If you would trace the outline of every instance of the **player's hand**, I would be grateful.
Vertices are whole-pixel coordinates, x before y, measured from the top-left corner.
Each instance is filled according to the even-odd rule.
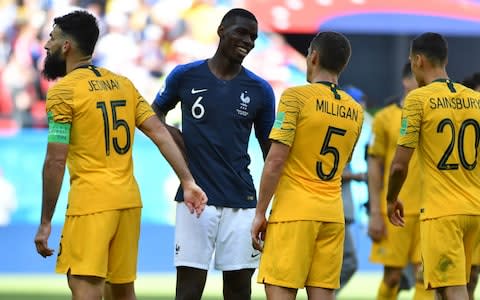
[[[377,242],[378,242],[385,238],[387,234],[383,215],[380,213],[371,213],[369,220],[368,229],[368,234],[372,241]]]
[[[41,256],[45,258],[54,254],[54,250],[48,247],[48,241],[51,231],[51,225],[52,224],[49,223],[45,224],[40,224],[34,240],[36,247],[37,251]]]
[[[404,218],[404,212],[403,203],[398,200],[393,201],[395,202],[387,203],[388,215],[390,221],[393,225],[402,227],[405,225]]]
[[[260,251],[263,251],[263,242],[265,239],[267,225],[267,221],[264,215],[258,215],[256,214],[252,224],[251,232],[252,244],[253,248]]]
[[[196,216],[199,217],[205,208],[206,203],[207,205],[208,198],[203,190],[193,182],[183,186],[184,200],[185,206],[186,204],[191,214],[196,213]]]

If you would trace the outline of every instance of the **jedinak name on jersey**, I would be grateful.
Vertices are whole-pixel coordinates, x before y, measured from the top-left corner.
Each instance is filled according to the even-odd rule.
[[[430,98],[429,100],[431,109],[439,109],[443,108],[460,109],[480,109],[480,99],[476,98],[470,98],[450,97],[441,97],[436,98]]]
[[[330,101],[322,100],[318,100],[317,98],[316,103],[316,110],[334,116],[352,120],[357,121],[359,113],[356,109],[338,104],[336,104]]]
[[[92,92],[93,91],[100,91],[109,90],[120,89],[120,85],[118,81],[116,80],[89,80],[88,83],[89,87],[88,91]]]

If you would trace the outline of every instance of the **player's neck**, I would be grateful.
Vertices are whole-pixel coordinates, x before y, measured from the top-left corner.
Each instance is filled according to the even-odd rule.
[[[312,83],[317,82],[329,82],[338,85],[338,75],[324,70],[319,70],[312,74]]]
[[[92,63],[92,59],[91,56],[81,56],[81,57],[69,59],[67,59],[66,64],[66,72],[67,74],[76,69],[83,66],[87,66],[91,64]]]
[[[428,84],[434,81],[434,80],[443,79],[447,79],[449,78],[445,68],[432,68],[432,69],[425,73],[425,83]]]
[[[212,58],[208,60],[208,65],[211,72],[218,78],[222,80],[230,80],[237,76],[240,72],[243,66],[239,63],[234,63],[229,59],[216,53]]]

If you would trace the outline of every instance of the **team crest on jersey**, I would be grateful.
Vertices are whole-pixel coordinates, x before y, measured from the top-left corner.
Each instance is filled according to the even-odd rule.
[[[241,93],[240,98],[240,107],[236,110],[238,114],[244,117],[248,116],[248,104],[249,104],[251,99],[250,98],[247,91],[245,91]]]

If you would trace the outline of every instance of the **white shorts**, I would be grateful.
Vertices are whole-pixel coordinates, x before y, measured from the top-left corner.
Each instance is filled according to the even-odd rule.
[[[252,248],[250,230],[255,212],[254,208],[243,209],[237,208],[230,208],[211,206],[206,206],[199,219],[195,214],[191,214],[183,202],[177,203],[176,215],[174,261],[175,266],[186,266],[201,269],[208,270],[214,252],[214,265],[215,269],[223,271],[231,271],[258,267],[260,252]]]

